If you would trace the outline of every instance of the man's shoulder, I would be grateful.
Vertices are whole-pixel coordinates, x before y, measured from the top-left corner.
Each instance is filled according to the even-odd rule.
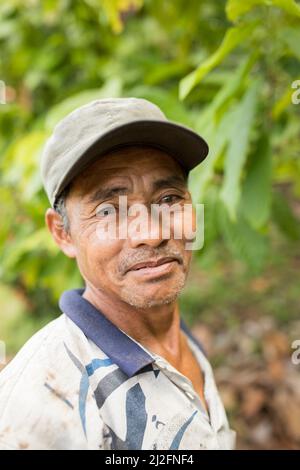
[[[24,373],[25,369],[31,366],[35,362],[39,363],[42,359],[48,362],[52,361],[52,355],[57,349],[58,345],[60,345],[66,333],[64,330],[65,320],[64,315],[60,315],[59,317],[51,321],[29,338],[12,360],[4,367],[0,374],[0,390],[5,382],[20,373]]]
[[[15,356],[4,368],[0,374],[0,416],[1,414],[1,400],[5,389],[15,387],[19,384],[30,379],[29,385],[33,385],[36,378],[47,377],[58,373],[60,377],[68,373],[70,362],[74,364],[77,358],[83,362],[88,361],[91,353],[91,346],[87,338],[75,323],[63,313],[59,317],[53,320],[35,333],[24,345]],[[74,372],[78,371],[75,366]]]
[[[3,442],[18,448],[26,447],[33,448],[52,448],[57,436],[61,435],[60,444],[64,438],[60,427],[64,426],[66,430],[74,429],[72,439],[81,440],[81,428],[78,424],[79,415],[75,412],[78,399],[78,391],[82,372],[80,368],[81,361],[89,356],[89,345],[86,338],[79,329],[66,315],[62,314],[37,332],[29,339],[9,364],[0,372],[0,450]],[[63,446],[67,447],[73,444],[64,442]],[[79,357],[77,367],[75,358]]]

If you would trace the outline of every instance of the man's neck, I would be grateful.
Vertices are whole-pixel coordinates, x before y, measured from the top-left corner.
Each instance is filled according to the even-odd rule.
[[[174,363],[180,362],[182,354],[183,342],[183,338],[180,329],[180,319],[178,302],[157,306],[145,309],[139,309],[127,304],[119,299],[108,296],[102,292],[90,286],[87,286],[82,296],[105,315],[111,322],[126,333],[151,351],[164,357]]]

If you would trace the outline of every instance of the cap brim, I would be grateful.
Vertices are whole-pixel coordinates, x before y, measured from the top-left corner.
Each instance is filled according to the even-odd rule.
[[[78,158],[74,162],[74,163],[58,186],[56,192],[56,198],[71,181],[76,176],[80,173],[82,169],[102,155],[119,147],[130,145],[149,145],[161,149],[174,157],[187,173],[204,160],[208,154],[209,150],[208,144],[201,136],[184,126],[170,121],[148,120],[139,120],[121,125],[103,135],[98,139]]]

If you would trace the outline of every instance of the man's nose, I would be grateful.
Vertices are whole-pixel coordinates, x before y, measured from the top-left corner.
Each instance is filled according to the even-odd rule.
[[[130,248],[135,248],[141,245],[147,245],[153,247],[157,247],[161,245],[165,241],[170,239],[170,235],[165,227],[163,230],[163,225],[161,219],[153,217],[152,218],[150,213],[149,215],[143,217],[138,220],[134,219],[128,223],[128,240]]]

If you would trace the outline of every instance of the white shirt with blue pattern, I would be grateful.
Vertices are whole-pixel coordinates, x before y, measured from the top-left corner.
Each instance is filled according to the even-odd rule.
[[[167,450],[234,449],[236,433],[229,426],[224,408],[216,387],[211,367],[203,351],[181,319],[181,328],[204,374],[204,391],[209,413],[205,409],[190,380],[173,367],[167,360],[145,348],[111,323],[107,318],[82,297],[83,290],[66,291],[61,298],[60,305],[63,313],[34,335],[0,374],[0,449],[32,449],[57,450],[61,449],[126,450]]]

